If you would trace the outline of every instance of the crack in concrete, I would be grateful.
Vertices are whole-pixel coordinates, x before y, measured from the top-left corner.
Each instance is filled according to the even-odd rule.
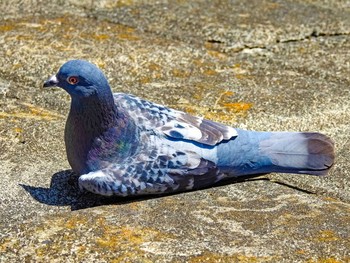
[[[311,34],[307,35],[306,36],[301,38],[297,38],[293,39],[294,38],[283,40],[276,40],[276,43],[287,43],[300,42],[309,39],[321,37],[330,37],[345,36],[350,35],[350,32],[337,32],[331,33],[317,32],[315,29]]]
[[[207,43],[217,45],[227,49],[224,53],[229,53],[231,52],[235,53],[239,53],[245,50],[263,49],[265,50],[270,49],[269,46],[273,46],[275,44],[280,44],[298,42],[302,42],[302,41],[314,38],[325,37],[350,36],[350,32],[336,32],[332,33],[318,32],[317,30],[313,30],[310,34],[299,38],[293,38],[281,40],[282,39],[277,39],[269,45],[254,45],[244,44],[240,47],[230,48],[230,44],[223,40],[213,38],[205,39],[204,38],[204,42]],[[137,27],[127,23],[123,23],[120,21],[115,21],[109,17],[104,14],[100,14],[95,12],[91,12],[87,16],[97,20],[99,19],[106,20],[111,23],[129,27],[144,33],[152,35],[161,35],[166,32],[157,32],[153,30],[143,28],[143,29]],[[180,42],[190,44],[195,44],[192,42],[188,43],[178,35],[172,35],[165,37]],[[198,43],[203,43],[202,41]]]
[[[344,32],[326,33],[314,31],[312,33],[303,37],[299,38],[294,38],[282,40],[278,39],[275,42],[275,44],[295,43],[304,41],[305,40],[322,37],[332,37],[345,36],[349,36],[350,32]],[[247,50],[261,49],[266,50],[270,49],[268,45],[248,45],[246,43],[243,47],[232,50],[235,53],[239,53],[243,51],[249,49]],[[206,41],[209,43],[221,44],[225,44],[225,42],[213,39]],[[274,46],[273,42],[270,46]]]
[[[278,39],[274,42],[276,43],[272,43],[269,45],[254,45],[244,44],[242,45],[244,46],[228,50],[233,52],[234,53],[239,53],[245,50],[263,49],[265,50],[270,49],[269,46],[273,46],[275,44],[294,43],[315,38],[324,37],[333,37],[344,36],[348,36],[350,35],[350,31],[348,32],[338,32],[330,33],[318,32],[315,30],[310,33],[310,34],[300,38],[293,38],[282,40]],[[222,45],[226,45],[225,41],[214,39],[209,39],[205,41],[211,44]]]

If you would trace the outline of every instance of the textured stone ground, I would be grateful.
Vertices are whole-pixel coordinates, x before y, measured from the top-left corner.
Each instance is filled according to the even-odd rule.
[[[212,262],[346,262],[350,261],[350,107],[350,1],[251,1],[86,1],[64,0],[49,4],[39,1],[4,1],[0,3],[0,163],[0,262],[7,262]],[[78,192],[76,176],[69,171],[63,140],[63,131],[70,98],[60,89],[41,89],[44,79],[56,72],[62,63],[73,58],[84,58],[96,63],[106,74],[114,90],[132,93],[147,99],[237,127],[259,130],[320,131],[332,137],[336,145],[336,164],[328,177],[273,174],[198,191],[162,197],[139,199],[106,198]]]

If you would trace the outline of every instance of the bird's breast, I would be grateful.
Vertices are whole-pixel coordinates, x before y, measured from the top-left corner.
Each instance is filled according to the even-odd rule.
[[[74,171],[79,174],[87,173],[88,168],[86,164],[86,160],[87,154],[91,146],[91,136],[83,126],[78,124],[76,120],[72,120],[72,119],[68,117],[65,129],[65,141],[67,157],[69,163]]]

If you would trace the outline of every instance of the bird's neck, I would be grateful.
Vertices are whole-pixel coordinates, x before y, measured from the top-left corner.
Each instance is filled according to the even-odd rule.
[[[84,128],[85,133],[91,132],[91,136],[95,136],[116,125],[118,121],[118,115],[117,110],[114,103],[113,95],[111,94],[99,97],[95,96],[80,98],[76,99],[72,98],[70,113],[75,118],[76,124],[82,126],[81,128]],[[78,120],[81,119],[81,121]]]

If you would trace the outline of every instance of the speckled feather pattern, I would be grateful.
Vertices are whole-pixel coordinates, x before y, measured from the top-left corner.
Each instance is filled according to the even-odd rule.
[[[116,105],[120,105],[120,109],[128,112],[129,115],[133,120],[137,126],[145,130],[153,130],[155,129],[171,137],[179,139],[194,140],[199,143],[210,145],[215,145],[223,140],[228,140],[237,135],[237,133],[235,129],[231,127],[187,114],[183,112],[171,109],[161,105],[137,98],[136,96],[129,95],[121,93],[116,93],[114,96]]]
[[[237,134],[233,128],[206,120],[190,116],[185,113],[143,100],[131,95],[118,93],[114,96],[116,108],[120,111],[126,111],[129,122],[136,123],[138,139],[133,142],[137,147],[136,153],[126,158],[120,156],[121,152],[116,145],[117,140],[123,140],[120,133],[116,139],[113,135],[118,133],[113,127],[95,140],[100,147],[93,146],[88,156],[90,169],[94,171],[80,177],[79,182],[84,188],[96,193],[107,195],[117,194],[122,196],[131,195],[157,193],[163,193],[193,189],[201,181],[206,178],[202,186],[215,183],[219,178],[219,171],[213,162],[203,159],[196,151],[198,146],[187,144],[191,147],[184,147],[180,149],[176,149],[171,139],[192,140],[195,135],[199,143],[203,141],[213,146],[222,140],[228,140]]]
[[[227,177],[232,177],[273,172],[302,173],[317,175],[326,175],[334,161],[334,144],[327,136],[317,133],[263,132],[246,131],[229,127],[219,123],[197,117],[123,93],[112,94],[107,80],[101,70],[91,63],[81,60],[73,60],[67,62],[60,68],[59,72],[44,83],[44,87],[57,86],[62,88],[71,95],[71,108],[67,120],[65,131],[65,140],[68,160],[74,171],[80,175],[79,180],[80,188],[99,194],[108,196],[113,195],[125,196],[136,195],[169,193],[201,188],[209,186]]]

